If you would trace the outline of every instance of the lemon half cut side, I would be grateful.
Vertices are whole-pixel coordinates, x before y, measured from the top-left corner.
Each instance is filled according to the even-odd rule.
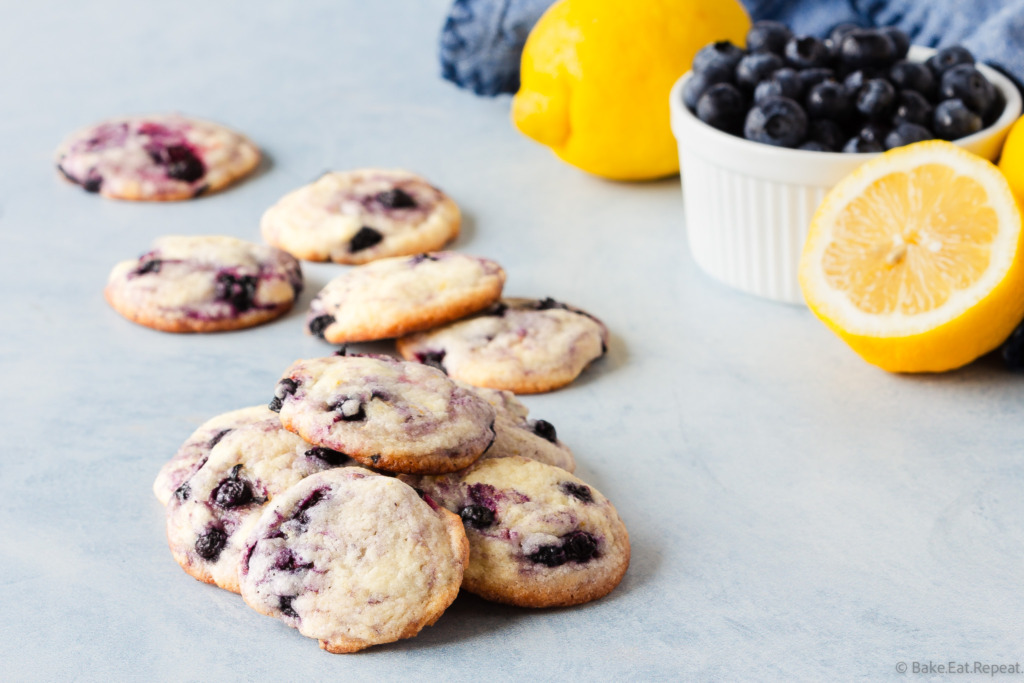
[[[830,191],[813,217],[801,259],[799,276],[802,290],[810,310],[866,360],[892,372],[940,372],[964,365],[999,346],[1024,317],[1024,264],[1022,260],[1021,213],[1005,178],[992,163],[946,141],[928,141],[892,150],[858,168]]]

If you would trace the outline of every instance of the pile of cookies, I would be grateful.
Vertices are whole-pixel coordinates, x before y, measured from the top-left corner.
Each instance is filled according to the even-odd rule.
[[[166,507],[168,541],[175,559],[191,576],[238,593],[258,612],[279,618],[333,653],[350,652],[412,636],[437,620],[462,588],[492,601],[528,607],[571,606],[604,596],[619,583],[629,564],[629,534],[609,500],[571,474],[575,461],[548,421],[529,419],[526,407],[510,392],[470,387],[429,366],[384,356],[339,355],[293,362],[278,382],[269,406],[247,408],[216,417],[201,426],[160,471],[153,490]]]
[[[198,428],[159,472],[153,491],[166,508],[167,537],[172,554],[189,575],[239,594],[258,612],[279,618],[333,653],[349,652],[415,635],[440,617],[462,588],[492,601],[527,607],[570,606],[603,597],[621,581],[631,557],[628,534],[613,506],[597,491],[572,475],[575,459],[550,422],[532,419],[514,393],[545,392],[568,384],[607,349],[608,329],[594,316],[551,299],[501,298],[507,274],[493,260],[440,250],[460,232],[460,209],[441,191],[406,171],[364,170],[330,173],[286,196],[264,213],[260,230],[269,247],[226,236],[162,237],[140,258],[119,263],[109,277],[105,297],[118,312],[136,323],[167,332],[207,332],[248,328],[288,312],[304,286],[299,259],[354,265],[329,283],[312,299],[305,330],[335,345],[394,338],[403,360],[383,355],[345,354],[295,361],[278,382],[269,403],[216,416]],[[66,178],[107,197],[141,200],[181,200],[219,189],[255,168],[260,153],[244,136],[207,122],[172,115],[121,118],[75,133],[60,149],[58,167]]]

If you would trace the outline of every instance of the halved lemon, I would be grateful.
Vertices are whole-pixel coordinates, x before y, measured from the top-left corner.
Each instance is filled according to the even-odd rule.
[[[813,218],[800,262],[800,282],[807,304],[818,317],[867,361],[892,372],[938,372],[960,367],[1000,345],[1024,316],[1024,244],[1020,211],[1006,180],[993,164],[946,141],[928,141],[892,150],[858,168],[830,191]]]

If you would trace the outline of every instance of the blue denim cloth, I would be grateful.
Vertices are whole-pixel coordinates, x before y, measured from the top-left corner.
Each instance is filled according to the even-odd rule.
[[[896,26],[907,32],[914,43],[936,47],[962,43],[980,60],[997,66],[1020,82],[1024,80],[1024,0],[742,0],[753,20],[770,19],[786,22],[795,33],[825,36],[837,23],[852,22],[867,26]],[[518,90],[520,55],[529,31],[553,0],[455,0],[442,30],[440,53],[443,77],[480,95],[491,96]]]

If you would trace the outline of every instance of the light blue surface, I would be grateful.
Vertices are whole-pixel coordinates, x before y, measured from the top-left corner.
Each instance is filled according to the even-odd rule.
[[[686,249],[678,180],[632,185],[603,182],[570,169],[512,130],[507,99],[480,100],[439,79],[435,39],[448,2],[351,1],[6,3],[0,30],[0,363],[4,386],[0,481],[0,679],[5,681],[494,680],[897,680],[896,662],[1024,661],[1020,624],[1024,608],[1024,377],[1007,375],[992,358],[941,377],[895,377],[865,365],[803,309],[767,303],[725,289],[696,271]],[[323,354],[330,348],[300,332],[304,306],[340,266],[306,267],[308,287],[297,310],[277,323],[238,333],[201,336],[163,335],[124,321],[105,304],[101,291],[113,263],[142,253],[154,237],[170,233],[223,233],[258,240],[258,216],[279,197],[331,167],[398,166],[420,171],[450,193],[464,209],[468,225],[456,248],[497,259],[506,267],[509,295],[553,296],[594,312],[614,331],[609,355],[569,389],[525,399],[535,416],[551,420],[578,455],[580,475],[613,500],[632,533],[633,563],[622,585],[606,599],[574,609],[531,611],[497,607],[466,595],[418,638],[348,656],[332,656],[281,623],[253,612],[235,595],[198,583],[178,569],[165,544],[161,509],[149,488],[158,469],[197,424],[219,412],[266,401],[280,372],[295,358]],[[252,136],[273,161],[264,173],[224,193],[185,203],[150,205],[106,201],[60,181],[50,159],[65,133],[105,116],[170,108],[223,121]]]

